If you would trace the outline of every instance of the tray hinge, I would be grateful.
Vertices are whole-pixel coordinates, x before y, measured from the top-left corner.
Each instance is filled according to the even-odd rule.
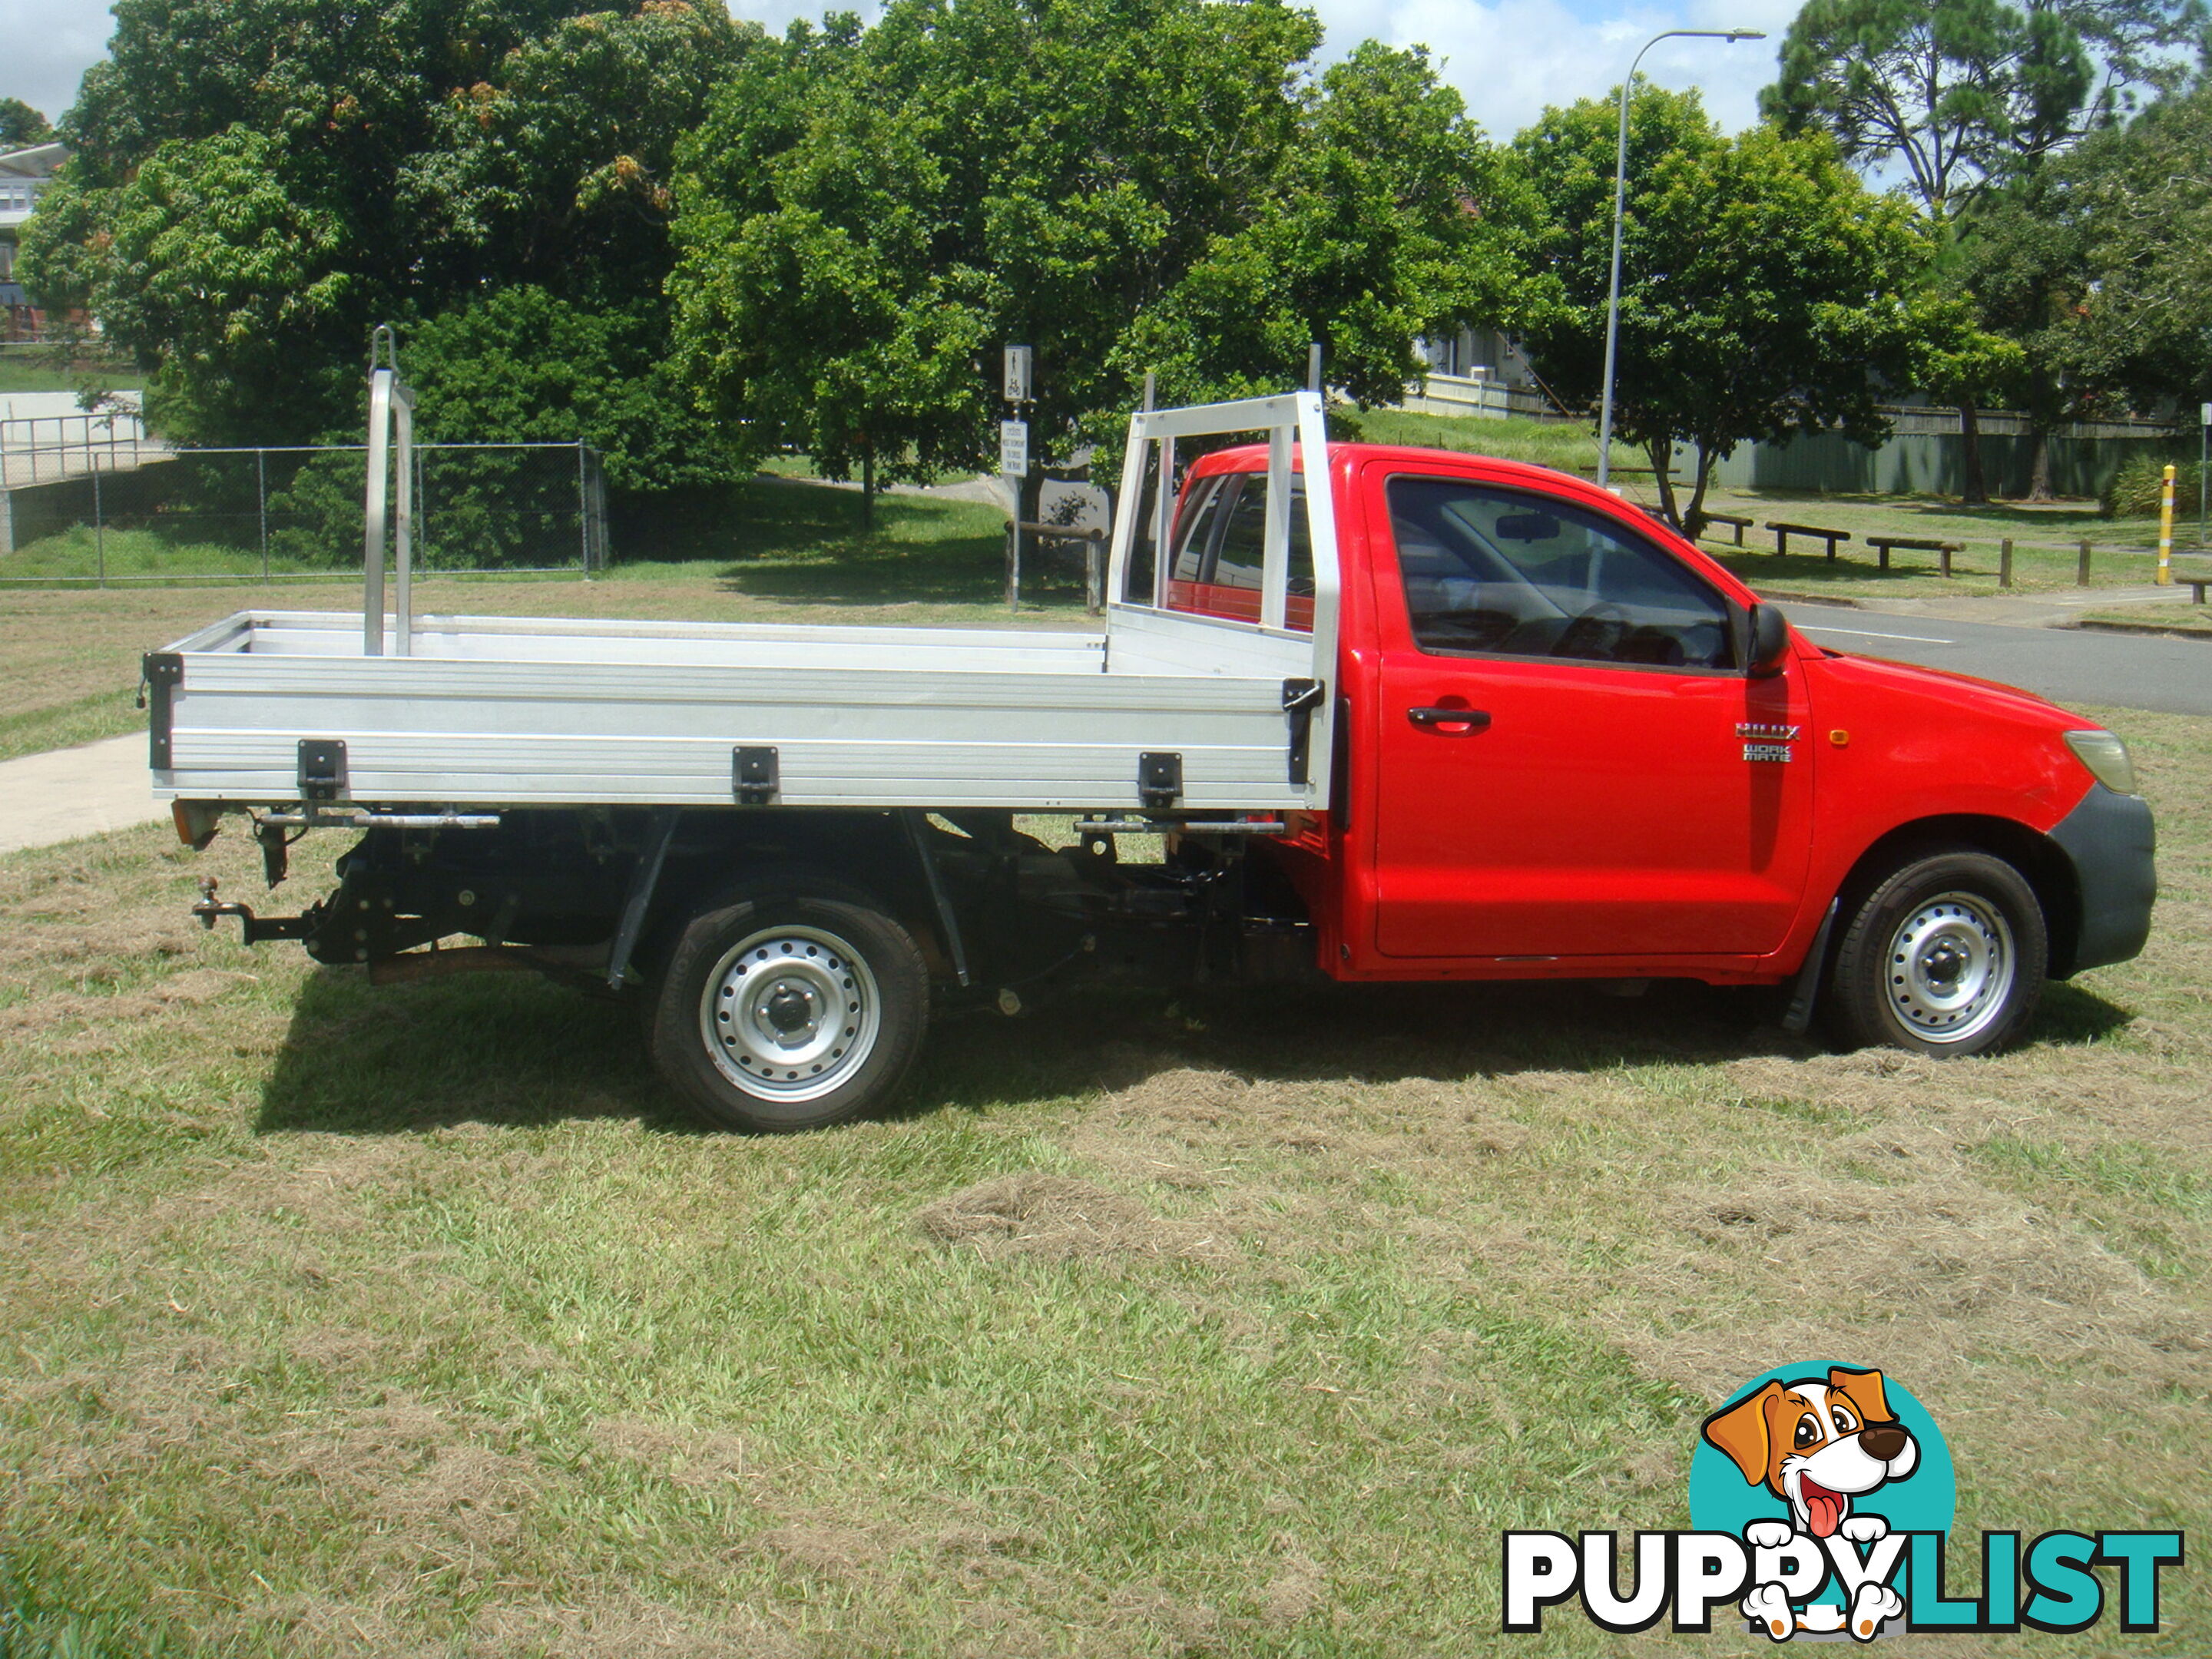
[[[1326,690],[1318,680],[1292,677],[1282,682],[1282,704],[1289,726],[1287,762],[1289,783],[1302,786],[1310,781],[1310,756],[1313,713],[1323,702]]]
[[[733,787],[736,800],[739,805],[764,805],[774,804],[780,792],[779,750],[774,746],[738,746],[733,750]]]
[[[298,744],[297,786],[301,801],[308,803],[330,803],[342,799],[347,792],[347,745],[343,739],[301,739]]]
[[[173,763],[173,696],[182,679],[182,655],[173,653],[149,653],[142,658],[142,678],[147,694],[142,705],[149,708],[149,765],[155,769],[169,769]]]
[[[1179,752],[1143,751],[1139,757],[1138,785],[1140,805],[1148,809],[1170,808],[1176,805],[1183,791],[1182,757]]]

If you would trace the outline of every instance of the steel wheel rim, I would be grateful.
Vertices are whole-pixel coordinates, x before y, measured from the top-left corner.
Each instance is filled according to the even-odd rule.
[[[1926,1042],[1956,1043],[1978,1036],[2004,1014],[2016,973],[2015,952],[2010,927],[2000,909],[1978,895],[1954,891],[1925,901],[1900,922],[1891,939],[1885,988],[1891,1011],[1906,1030]]]
[[[721,1074],[739,1091],[763,1100],[797,1103],[817,1099],[844,1084],[872,1052],[881,1025],[881,999],[874,976],[860,954],[844,939],[821,928],[785,924],[757,931],[725,952],[707,978],[700,1005],[700,1028],[706,1049]]]

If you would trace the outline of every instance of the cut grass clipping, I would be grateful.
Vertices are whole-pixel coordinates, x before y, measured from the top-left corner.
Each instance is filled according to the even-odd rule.
[[[2212,769],[2201,721],[2119,714],[2161,818],[2165,890],[2148,957],[2054,989],[2030,1047],[1948,1066],[1887,1052],[1835,1056],[1751,1023],[1729,996],[1662,988],[1640,1002],[1534,987],[1087,997],[1029,1018],[946,1022],[902,1115],[817,1135],[753,1139],[697,1133],[650,1078],[630,1014],[519,976],[388,989],[187,923],[197,876],[257,896],[253,848],[232,830],[196,858],[155,828],[0,860],[0,1203],[9,1264],[0,1316],[0,1628],[15,1654],[1393,1655],[1497,1652],[1499,1529],[1686,1526],[1685,1475],[1698,1421],[1738,1381],[1793,1358],[1881,1364],[1934,1411],[1959,1462],[1961,1528],[2205,1528],[2212,1056]],[[2160,1633],[2032,1638],[2037,1652],[2203,1653],[2212,1624],[2191,1569],[2168,1586]],[[1567,1612],[1516,1652],[1672,1651],[1672,1637],[1609,1638]],[[338,837],[303,845],[283,908],[319,895]],[[1915,1654],[1979,1653],[1972,1640],[1917,1637]]]

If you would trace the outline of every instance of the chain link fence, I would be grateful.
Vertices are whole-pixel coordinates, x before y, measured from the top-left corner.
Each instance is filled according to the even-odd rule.
[[[76,451],[82,461],[64,477],[0,490],[0,586],[106,585],[359,577],[362,563],[366,452],[361,446],[176,450],[112,456],[101,447]],[[598,452],[583,444],[417,444],[415,453],[414,566],[424,574],[590,575],[605,569],[610,556],[605,481]]]

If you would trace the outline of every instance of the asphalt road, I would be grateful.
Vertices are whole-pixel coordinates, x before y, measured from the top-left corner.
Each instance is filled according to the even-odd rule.
[[[1783,606],[1793,624],[1815,643],[1832,649],[1937,667],[2022,687],[2064,705],[2106,705],[2191,714],[2212,714],[2212,641],[1905,617],[1802,604]]]

